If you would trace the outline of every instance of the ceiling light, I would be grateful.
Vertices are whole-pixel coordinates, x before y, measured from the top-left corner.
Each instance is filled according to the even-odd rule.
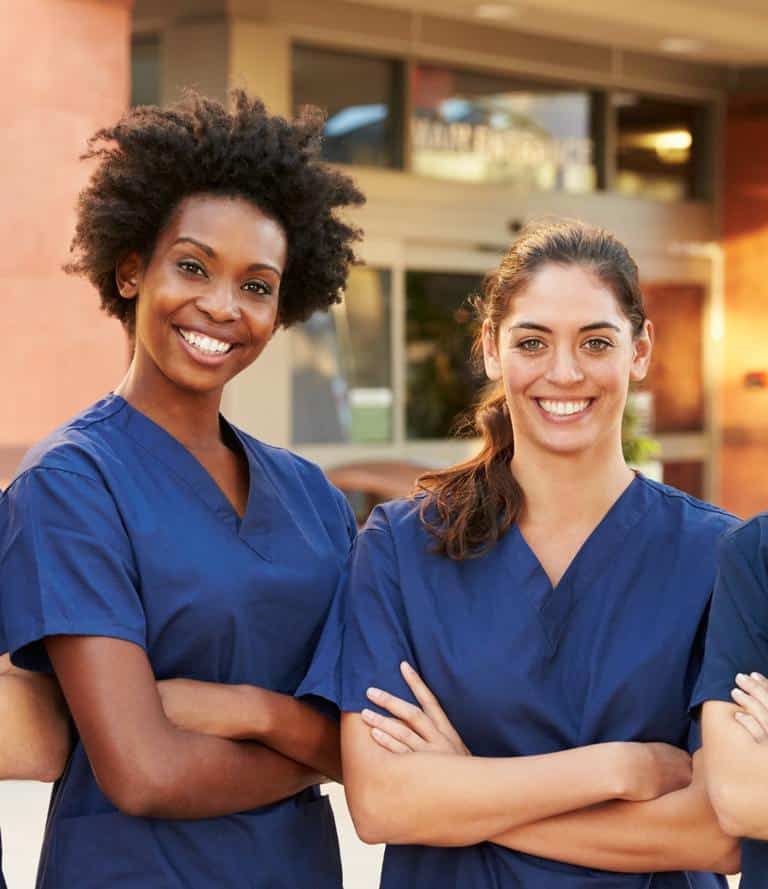
[[[701,51],[705,48],[705,43],[697,39],[685,37],[669,37],[662,40],[659,45],[663,51],[675,54],[689,54]]]
[[[487,20],[502,20],[511,18],[518,15],[519,11],[517,7],[511,5],[499,3],[485,3],[475,7],[475,17]]]

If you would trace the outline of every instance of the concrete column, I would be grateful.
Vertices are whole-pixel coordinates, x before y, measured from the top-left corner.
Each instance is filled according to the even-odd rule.
[[[127,345],[120,324],[101,313],[97,294],[86,281],[63,274],[74,226],[76,197],[91,169],[78,159],[85,149],[87,138],[99,128],[114,122],[128,105],[131,0],[0,0],[0,113],[4,122],[0,153],[0,175],[5,212],[0,219],[0,278],[3,282],[2,309],[4,346],[0,353],[0,484],[9,478],[23,451],[33,442],[117,384],[127,364]]]
[[[280,446],[291,446],[291,338],[289,333],[281,330],[250,369],[231,382],[225,394],[224,409],[233,422],[265,441]],[[248,5],[251,15],[240,14],[230,20],[228,77],[230,88],[241,87],[264,100],[270,112],[290,117],[291,109],[290,79],[291,75],[291,49],[289,35],[269,23],[268,17],[259,15],[258,4]]]

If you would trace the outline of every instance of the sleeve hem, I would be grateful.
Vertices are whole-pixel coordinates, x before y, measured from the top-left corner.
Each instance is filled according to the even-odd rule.
[[[130,642],[147,651],[146,636],[141,632],[125,627],[83,623],[72,624],[67,622],[50,624],[27,634],[20,638],[8,639],[12,663],[19,668],[40,671],[51,671],[47,656],[42,659],[34,657],[30,649],[42,643],[45,638],[58,635],[71,636],[89,636],[109,638]]]

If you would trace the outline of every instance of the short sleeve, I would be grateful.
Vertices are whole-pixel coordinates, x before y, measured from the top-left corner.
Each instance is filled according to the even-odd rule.
[[[703,664],[691,703],[693,709],[708,700],[732,701],[730,693],[734,686],[736,673],[758,671],[768,675],[768,551],[760,534],[761,525],[756,519],[725,537],[721,545],[718,574],[711,606]]]
[[[42,639],[52,635],[90,635],[120,638],[146,647],[146,621],[139,593],[139,583],[129,539],[115,503],[107,487],[96,479],[64,470],[37,467],[18,477],[0,501],[0,604],[9,649],[17,666],[46,671],[51,669]]]
[[[415,699],[400,674],[400,663],[405,660],[418,669],[408,626],[408,618],[403,596],[403,579],[400,572],[392,533],[384,511],[377,509],[357,539],[350,562],[346,589],[345,628],[340,671],[340,707],[342,711],[358,712],[372,705],[365,692],[372,685],[411,701]]]

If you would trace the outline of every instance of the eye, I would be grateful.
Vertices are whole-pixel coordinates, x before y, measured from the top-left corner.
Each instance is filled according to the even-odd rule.
[[[202,265],[196,261],[192,260],[181,260],[177,265],[182,271],[199,276],[206,277],[206,272]]]
[[[542,339],[531,337],[520,341],[517,345],[517,348],[524,352],[533,353],[538,352],[544,349],[546,345]]]
[[[595,353],[599,353],[604,352],[613,347],[613,343],[605,339],[597,337],[594,337],[587,340],[584,344],[588,351]]]
[[[267,296],[271,295],[273,291],[272,287],[265,282],[260,280],[252,280],[247,282],[243,285],[243,289],[249,292],[255,293]]]

